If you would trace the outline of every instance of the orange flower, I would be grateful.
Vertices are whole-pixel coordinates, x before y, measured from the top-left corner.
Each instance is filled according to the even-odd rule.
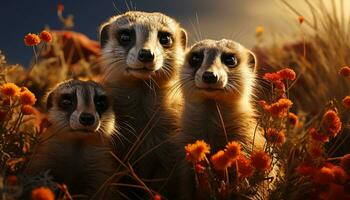
[[[302,24],[305,20],[304,16],[299,16],[298,19],[299,23]]]
[[[37,189],[32,190],[31,195],[31,199],[34,200],[53,200],[55,199],[55,195],[54,194],[49,188],[45,187],[38,187],[40,188],[35,188]]]
[[[223,150],[221,150],[219,151],[211,157],[211,160],[213,164],[214,168],[220,171],[224,171],[225,170],[229,167],[230,163],[230,159],[228,158]]]
[[[3,95],[10,97],[13,97],[17,95],[19,93],[20,89],[18,86],[13,83],[6,83],[2,85],[1,84],[0,91]]]
[[[315,168],[308,163],[304,162],[306,163],[302,163],[296,168],[296,172],[300,175],[304,176],[308,176],[313,175],[314,171],[315,173]]]
[[[252,176],[254,172],[254,169],[250,161],[245,156],[241,154],[242,155],[239,155],[236,161],[237,163],[238,169],[237,169],[239,177],[243,178],[247,178]]]
[[[321,169],[317,170],[314,176],[314,181],[319,184],[326,184],[330,183],[334,181],[334,175],[331,169],[327,167],[322,167]]]
[[[267,141],[273,144],[275,144],[282,145],[285,141],[285,134],[281,131],[279,131],[275,129],[273,129],[271,128],[267,130],[265,137]]]
[[[320,142],[328,142],[329,140],[329,136],[323,134],[314,128],[310,128],[308,131],[311,136],[313,140]]]
[[[32,115],[36,114],[36,109],[33,107],[29,105],[25,105],[23,106],[22,107],[22,111],[23,115]]]
[[[232,141],[233,142],[229,142],[226,146],[225,153],[228,158],[232,160],[236,159],[239,156],[241,152],[241,146],[238,142]]]
[[[339,74],[342,76],[346,77],[350,77],[350,67],[349,66],[345,66],[343,67],[339,70]]]
[[[278,71],[277,73],[282,80],[290,80],[292,81],[296,79],[296,73],[294,72],[295,71],[289,68],[285,68],[283,69]]]
[[[350,108],[350,95],[346,96],[342,101],[342,102],[344,106],[344,107],[349,108]]]
[[[24,43],[28,46],[34,46],[38,45],[41,41],[39,36],[35,34],[30,33],[26,35],[24,39]]]
[[[299,122],[298,116],[295,114],[291,112],[289,112],[288,116],[288,120],[289,124],[293,126],[297,126]]]
[[[324,127],[327,131],[329,135],[334,137],[340,132],[342,125],[342,124],[338,115],[335,111],[331,110],[329,110],[324,114],[323,118],[322,123]]]
[[[52,36],[50,32],[44,30],[44,32],[43,30],[40,34],[41,41],[42,40],[45,42],[51,42],[52,40]]]
[[[154,200],[161,200],[161,196],[159,194],[155,194],[157,195],[154,195]]]
[[[347,171],[350,172],[350,154],[348,154],[344,155],[341,159],[341,162],[340,163],[343,168]]]
[[[266,170],[270,169],[271,165],[271,159],[269,155],[266,152],[262,151],[256,151],[258,152],[253,152],[251,156],[251,162],[254,167],[259,170]]]
[[[208,144],[207,144],[202,140],[198,140],[193,144],[187,144],[189,145],[185,146],[186,156],[187,160],[193,163],[199,162],[205,159],[206,155],[204,155],[210,153],[210,148]]]
[[[35,95],[27,89],[25,89],[20,93],[19,97],[19,101],[20,101],[22,105],[34,105],[36,101]]]
[[[264,79],[272,83],[275,83],[281,81],[281,78],[279,74],[277,73],[265,73],[263,77]]]
[[[291,107],[293,103],[288,99],[282,98],[283,99],[279,99],[277,102],[270,104],[272,105],[265,105],[264,108],[265,111],[274,117],[281,118],[279,117],[284,117],[287,113],[289,108]]]

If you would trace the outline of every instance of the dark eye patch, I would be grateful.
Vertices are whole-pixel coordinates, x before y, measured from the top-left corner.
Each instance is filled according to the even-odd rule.
[[[200,67],[202,63],[204,58],[204,54],[203,51],[198,51],[200,52],[192,52],[189,57],[188,60],[189,64],[194,68],[198,68]]]
[[[160,31],[158,34],[160,44],[164,47],[171,47],[173,42],[172,36],[171,33],[163,31]]]
[[[227,67],[232,68],[236,67],[238,64],[238,59],[235,54],[229,53],[226,53],[222,54],[221,58],[221,62],[225,64]]]
[[[123,46],[127,46],[131,45],[134,40],[135,36],[134,30],[132,29],[122,29],[117,32],[117,36],[116,36],[119,43]]]
[[[108,109],[109,104],[107,96],[103,95],[96,95],[94,98],[94,102],[97,112],[100,114],[104,112]]]
[[[59,108],[64,111],[69,111],[67,112],[74,110],[76,106],[76,98],[75,94],[65,93],[67,94],[62,94],[59,99],[58,104]]]

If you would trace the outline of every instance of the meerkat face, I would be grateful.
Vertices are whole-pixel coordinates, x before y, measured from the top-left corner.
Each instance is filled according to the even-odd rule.
[[[224,39],[219,41],[210,40],[206,40],[196,43],[187,53],[184,67],[182,68],[180,81],[185,88],[184,93],[203,96],[209,98],[221,98],[225,95],[236,96],[241,96],[245,90],[249,89],[253,85],[255,77],[254,73],[255,63],[255,57],[253,53],[234,41]]]
[[[118,80],[122,79],[131,80],[166,79],[169,79],[175,71],[175,68],[181,65],[183,61],[183,55],[187,45],[187,36],[185,30],[181,28],[175,20],[167,16],[160,13],[151,13],[132,11],[114,17],[108,22],[102,26],[100,38],[101,42],[103,60],[106,67],[106,75],[108,80]]]
[[[96,132],[100,132],[106,135],[110,135],[114,133],[115,119],[109,100],[102,86],[92,81],[86,81],[70,80],[59,85],[48,95],[47,102],[47,106],[49,113],[48,115],[49,121],[55,129],[65,131],[77,131]]]

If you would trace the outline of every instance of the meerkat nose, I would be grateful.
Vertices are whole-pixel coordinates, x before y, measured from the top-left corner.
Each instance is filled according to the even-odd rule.
[[[208,84],[212,84],[217,83],[218,79],[218,78],[213,72],[205,71],[202,76],[203,83],[204,82]]]
[[[138,54],[138,60],[144,63],[152,62],[154,59],[154,53],[149,49],[141,49]]]
[[[90,126],[94,124],[95,122],[95,118],[92,114],[88,113],[81,113],[79,119],[79,121],[82,125],[86,126]]]

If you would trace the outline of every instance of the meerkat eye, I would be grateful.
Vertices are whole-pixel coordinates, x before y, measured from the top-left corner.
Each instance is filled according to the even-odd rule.
[[[170,47],[172,43],[172,41],[171,34],[166,32],[159,32],[159,40],[160,44],[166,47]]]
[[[124,46],[129,44],[131,41],[131,31],[129,30],[121,30],[118,35],[118,40],[120,44]]]
[[[190,55],[189,59],[189,63],[192,67],[197,68],[201,66],[203,60],[204,54],[203,56],[203,52],[194,52]]]
[[[59,106],[60,108],[65,110],[70,108],[72,107],[74,103],[74,99],[72,95],[70,94],[63,94],[61,97],[61,98],[59,102]]]
[[[237,66],[238,62],[237,57],[233,54],[223,54],[221,58],[222,62],[230,68],[233,68]]]
[[[94,102],[95,104],[96,110],[99,112],[103,112],[107,109],[108,105],[108,101],[106,96],[95,96]]]

